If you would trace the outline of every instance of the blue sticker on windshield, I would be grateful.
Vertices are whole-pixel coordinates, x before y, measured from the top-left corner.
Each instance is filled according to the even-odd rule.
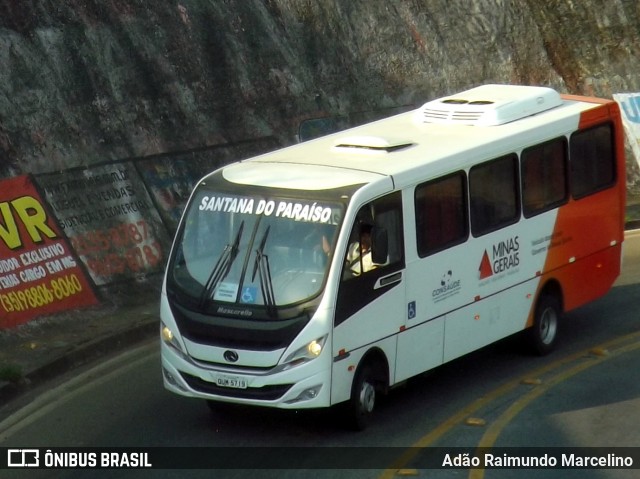
[[[243,288],[241,298],[241,302],[247,304],[253,304],[256,302],[257,296],[257,287],[253,286],[247,286]]]

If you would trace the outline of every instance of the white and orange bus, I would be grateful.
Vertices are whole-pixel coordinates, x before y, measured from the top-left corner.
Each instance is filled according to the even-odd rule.
[[[364,428],[373,411],[377,395],[409,378],[510,335],[523,332],[536,352],[545,354],[554,347],[562,314],[606,294],[620,272],[626,190],[623,133],[618,106],[611,100],[562,95],[550,88],[507,85],[485,85],[428,103],[413,111],[225,166],[202,179],[195,188],[180,225],[168,265],[161,300],[162,367],[165,387],[178,394],[205,399],[212,405],[223,402],[297,409],[323,407],[341,403],[349,406],[355,427]]]

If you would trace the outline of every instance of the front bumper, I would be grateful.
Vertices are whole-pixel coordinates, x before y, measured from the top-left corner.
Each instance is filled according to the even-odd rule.
[[[170,347],[162,342],[161,349],[163,377],[165,389],[183,396],[233,403],[289,409],[314,408],[328,407],[330,403],[330,365],[326,364],[323,356],[290,369],[273,373],[266,371],[258,373],[240,372],[232,370],[224,370],[217,367],[205,368],[180,355]]]

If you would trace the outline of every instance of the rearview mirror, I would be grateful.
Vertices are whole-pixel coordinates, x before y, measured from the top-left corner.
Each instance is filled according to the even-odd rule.
[[[374,264],[386,264],[388,257],[388,235],[386,229],[378,226],[373,226],[371,233],[371,259]]]

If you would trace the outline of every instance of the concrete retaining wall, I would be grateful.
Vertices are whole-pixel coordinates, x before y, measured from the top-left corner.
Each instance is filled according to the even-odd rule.
[[[163,272],[180,217],[195,182],[207,173],[225,164],[277,148],[277,141],[269,137],[197,151],[126,160],[38,175],[24,175],[0,181],[0,329],[16,326],[43,315],[93,305],[99,301],[99,290],[120,282],[130,281]]]

